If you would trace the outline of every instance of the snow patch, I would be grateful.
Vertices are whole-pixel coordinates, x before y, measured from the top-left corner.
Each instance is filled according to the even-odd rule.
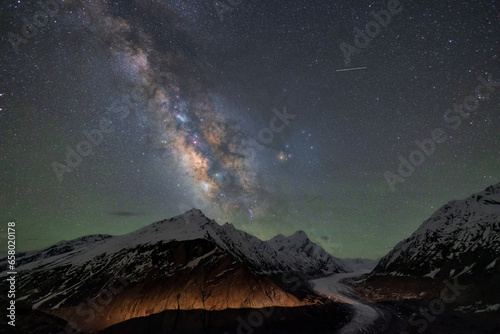
[[[441,271],[441,270],[442,269],[438,268],[431,271],[431,272],[423,276],[426,277],[434,278],[437,273]]]
[[[496,265],[496,261],[500,258],[497,258],[487,266],[486,269],[490,270],[494,268]]]
[[[486,305],[486,308],[474,311],[476,312],[474,313],[478,313],[491,312],[500,310],[500,304],[497,304],[493,305]]]

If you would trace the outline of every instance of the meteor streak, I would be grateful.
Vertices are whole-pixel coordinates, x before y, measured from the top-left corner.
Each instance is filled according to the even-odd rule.
[[[357,70],[365,69],[368,67],[356,67],[358,68],[354,68],[342,69],[336,70],[336,72],[348,71]]]

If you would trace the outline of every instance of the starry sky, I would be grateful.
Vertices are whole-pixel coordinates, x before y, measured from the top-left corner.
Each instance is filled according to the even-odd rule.
[[[0,7],[7,19],[2,21],[2,53],[0,104],[0,230],[5,231],[8,221],[15,221],[19,251],[35,249],[88,234],[123,234],[196,207],[220,223],[231,222],[238,228],[265,239],[302,230],[334,256],[378,258],[411,233],[441,205],[500,182],[500,3],[493,1],[341,1],[223,0],[219,1],[143,0],[114,1],[94,0],[41,0],[41,4],[22,0],[4,0]]]

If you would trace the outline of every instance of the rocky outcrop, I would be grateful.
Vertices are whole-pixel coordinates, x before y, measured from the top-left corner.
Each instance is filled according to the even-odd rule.
[[[217,310],[279,306],[292,307],[311,304],[310,300],[301,300],[278,285],[271,277],[253,273],[233,257],[206,240],[191,240],[163,244],[159,252],[159,244],[151,255],[151,261],[158,261],[155,270],[138,279],[137,275],[121,278],[99,292],[87,285],[93,284],[89,280],[81,290],[80,294],[71,296],[71,302],[64,301],[64,294],[57,298],[52,298],[50,303],[38,305],[40,309],[74,323],[83,331],[95,331],[132,318],[148,316],[167,310]],[[110,271],[105,268],[97,268],[93,265],[94,269],[98,269],[108,278]],[[124,259],[116,256],[111,262],[120,263]],[[52,308],[54,303],[59,304],[57,308]]]

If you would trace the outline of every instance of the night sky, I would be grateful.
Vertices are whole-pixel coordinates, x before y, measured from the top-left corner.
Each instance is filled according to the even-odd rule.
[[[35,249],[88,234],[123,234],[196,207],[221,224],[227,221],[263,239],[302,230],[337,257],[380,257],[409,235],[440,206],[500,182],[500,3],[493,1],[335,1],[193,0],[80,1],[42,0],[46,8],[34,2],[5,0],[2,4],[2,56],[0,110],[0,223],[4,232],[10,219],[17,223],[18,250]]]

